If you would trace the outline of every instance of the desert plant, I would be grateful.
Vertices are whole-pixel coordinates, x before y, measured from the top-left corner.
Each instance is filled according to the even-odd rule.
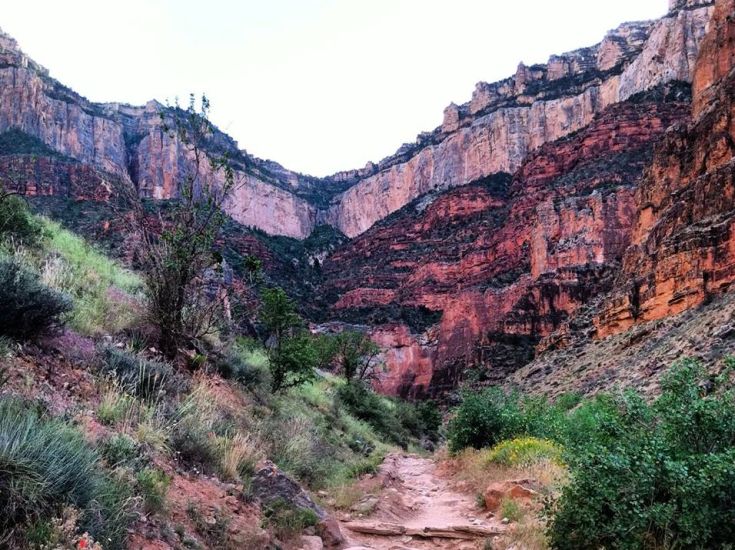
[[[173,380],[174,376],[172,367],[168,363],[150,360],[135,354],[109,346],[102,349],[102,369],[104,373],[112,375],[119,383],[121,387],[133,395],[148,400],[154,399],[167,390],[175,391]]]
[[[130,462],[137,458],[139,451],[136,443],[129,435],[122,433],[114,433],[103,440],[100,444],[99,449],[102,456],[111,467],[113,467]]]
[[[64,315],[72,310],[72,302],[67,296],[49,288],[41,282],[38,275],[14,259],[0,257],[0,335],[24,339],[36,337],[61,323]]]
[[[4,398],[0,402],[0,532],[12,537],[17,531],[67,504],[73,504],[83,510],[82,527],[88,529],[97,539],[109,541],[108,548],[121,548],[127,535],[125,531],[130,520],[130,502],[123,489],[101,471],[97,454],[87,443],[81,433],[60,421],[45,419],[36,411],[20,401]]]
[[[150,513],[159,513],[165,510],[167,492],[172,479],[160,470],[153,468],[146,468],[136,473],[136,479],[139,491],[142,495],[146,511]]]
[[[319,519],[316,513],[309,509],[299,508],[289,505],[286,501],[280,500],[275,500],[265,507],[264,512],[264,525],[269,528],[273,529],[274,533],[280,538],[289,539],[302,532],[305,528],[313,526],[317,524]]]
[[[210,146],[214,130],[209,120],[209,101],[203,96],[199,109],[192,95],[186,110],[177,107],[161,112],[161,119],[164,131],[169,139],[176,140],[185,151],[187,158],[185,175],[177,182],[178,198],[170,204],[165,216],[159,212],[157,223],[151,223],[145,206],[134,189],[128,188],[128,199],[135,215],[135,229],[141,236],[140,254],[147,290],[149,319],[159,330],[159,348],[172,359],[183,344],[201,338],[214,330],[223,313],[223,291],[214,280],[222,260],[214,252],[213,247],[226,218],[222,206],[235,185],[235,174],[226,155],[218,156],[205,152],[216,150]]]

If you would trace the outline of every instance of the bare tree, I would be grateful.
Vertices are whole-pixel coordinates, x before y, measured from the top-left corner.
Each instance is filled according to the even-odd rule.
[[[186,172],[177,183],[178,197],[163,205],[152,216],[134,188],[129,190],[129,202],[132,206],[134,224],[140,237],[140,256],[147,288],[149,320],[159,329],[159,349],[169,357],[174,357],[182,345],[196,340],[212,332],[221,317],[227,296],[216,279],[221,266],[221,257],[212,250],[226,218],[223,210],[224,202],[236,186],[235,174],[227,153],[215,155],[212,140],[214,129],[209,119],[209,101],[203,96],[199,108],[192,94],[187,109],[177,107],[161,112],[162,131],[183,148],[186,158]]]

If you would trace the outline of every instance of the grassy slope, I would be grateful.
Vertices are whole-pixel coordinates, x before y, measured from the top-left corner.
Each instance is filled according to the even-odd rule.
[[[256,375],[248,385],[219,377],[210,363],[194,376],[137,351],[148,347],[146,343],[126,337],[127,329],[141,324],[143,291],[140,277],[112,260],[74,234],[47,219],[42,219],[46,236],[41,245],[31,249],[5,244],[0,253],[14,256],[39,273],[45,283],[74,297],[74,306],[63,345],[3,343],[0,360],[7,382],[0,384],[0,403],[6,403],[10,395],[30,400],[26,406],[31,411],[42,398],[42,421],[49,431],[61,429],[85,436],[89,468],[106,479],[119,480],[121,487],[132,488],[137,496],[121,508],[121,519],[146,516],[146,537],[200,548],[227,543],[228,531],[213,530],[203,508],[192,505],[197,502],[220,509],[220,522],[243,526],[231,544],[248,545],[267,536],[252,519],[258,513],[252,506],[234,507],[226,499],[225,483],[235,483],[245,493],[256,461],[269,457],[310,488],[337,490],[356,476],[375,469],[390,447],[366,424],[354,418],[335,401],[336,390],[343,381],[329,376],[279,396],[269,395],[267,388],[267,358],[258,346],[237,347],[233,350]],[[85,504],[77,501],[78,512],[68,512],[64,505],[76,502],[71,496],[60,496],[27,526],[33,536],[47,542],[73,544],[87,527]],[[152,368],[165,372],[166,384],[152,395],[141,395],[139,379]],[[112,338],[117,350],[132,366],[128,372],[120,365],[110,369],[110,357],[105,353],[103,337]],[[141,541],[143,524],[136,524],[133,540]],[[207,459],[208,468],[197,463],[199,454]],[[99,528],[91,533],[105,537],[106,530]],[[268,527],[280,533],[278,524]],[[199,471],[212,475],[200,478]]]

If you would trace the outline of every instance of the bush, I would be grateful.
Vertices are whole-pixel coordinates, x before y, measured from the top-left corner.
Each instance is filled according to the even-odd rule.
[[[43,226],[29,211],[25,201],[20,196],[10,196],[0,201],[0,241],[10,239],[28,246],[34,246],[38,244],[44,234]],[[0,197],[2,194],[2,189],[0,186]]]
[[[414,440],[425,438],[433,440],[438,439],[438,431],[441,421],[441,416],[433,402],[425,402],[418,405],[399,400],[393,400],[375,393],[364,384],[359,382],[353,382],[341,386],[337,392],[337,404],[343,406],[351,414],[358,419],[367,423],[386,439],[405,448]]]
[[[297,508],[291,506],[286,502],[282,500],[276,500],[264,509],[264,523],[266,527],[272,528],[278,538],[291,538],[300,533],[305,529],[313,526],[317,524],[319,519],[315,512],[309,509]]]
[[[457,452],[466,447],[480,448],[494,445],[504,439],[510,438],[522,432],[524,424],[520,408],[519,399],[516,394],[508,394],[497,388],[491,388],[478,393],[465,393],[461,404],[450,421],[448,427],[449,448],[451,452]]]
[[[139,472],[136,476],[138,487],[143,499],[146,511],[150,513],[159,513],[165,510],[167,493],[171,480],[165,473],[157,469],[151,468],[145,468]]]
[[[134,440],[128,435],[121,433],[115,433],[101,442],[100,449],[102,456],[111,467],[113,467],[133,461],[138,457],[139,451],[138,446]]]
[[[220,375],[227,379],[234,379],[248,389],[253,389],[258,388],[265,384],[267,379],[268,358],[264,351],[260,348],[250,345],[245,345],[238,343],[228,350],[224,357],[217,364],[217,368]]]
[[[0,335],[8,336],[13,338],[28,339],[36,337],[61,323],[63,316],[72,309],[72,302],[67,296],[47,287],[39,280],[39,276],[22,265],[17,260],[0,257]]]
[[[98,464],[100,458],[87,444],[81,433],[61,422],[42,418],[38,413],[19,401],[3,398],[0,402],[0,532],[11,533],[60,510],[62,506],[70,504],[83,509],[83,526],[97,539],[110,541],[105,547],[122,549],[130,517],[129,501],[123,488],[103,474]]]
[[[499,443],[490,450],[487,455],[487,461],[493,463],[511,467],[525,467],[539,462],[548,461],[560,465],[562,464],[562,448],[553,442],[532,437],[523,437],[504,441]]]
[[[571,483],[564,488],[561,496],[552,509],[554,514],[549,525],[550,540],[554,548],[724,548],[731,544],[735,536],[735,397],[731,391],[720,391],[698,363],[687,361],[675,366],[663,379],[661,395],[651,406],[634,393],[599,398],[570,414],[570,424],[580,419],[589,435],[584,439],[577,430],[572,430],[571,449],[567,458],[572,470]]]

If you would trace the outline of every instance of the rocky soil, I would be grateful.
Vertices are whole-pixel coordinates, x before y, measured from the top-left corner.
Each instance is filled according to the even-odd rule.
[[[501,519],[479,509],[474,496],[457,490],[446,475],[441,474],[434,460],[413,455],[393,454],[387,457],[378,474],[381,491],[367,502],[372,510],[368,518],[355,518],[349,515],[342,517],[341,524],[348,541],[348,548],[355,550],[420,550],[439,549],[472,550],[483,548],[486,539],[501,535],[508,529]]]

